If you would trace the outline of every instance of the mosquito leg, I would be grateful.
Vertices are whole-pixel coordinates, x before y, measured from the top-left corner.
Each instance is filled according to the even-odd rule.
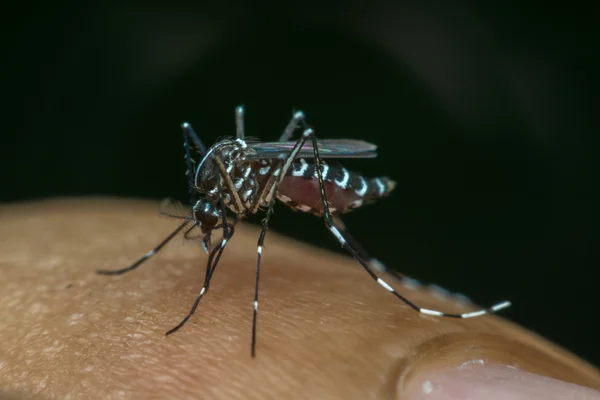
[[[189,143],[190,139],[194,145],[203,157],[207,151],[206,146],[201,141],[192,127],[188,122],[183,122],[181,126],[183,132],[185,156],[187,169],[185,174],[188,182],[188,195],[190,204],[193,204],[195,195],[195,183],[194,179],[195,175],[194,161],[193,160]]]
[[[208,259],[205,278],[203,285],[194,303],[188,313],[180,323],[173,328],[166,332],[165,336],[171,335],[183,327],[195,312],[202,298],[208,289],[210,281],[226,245],[233,235],[234,231],[233,225],[227,223],[226,216],[226,208],[223,195],[221,180],[219,180],[219,188],[220,198],[222,217],[224,222],[222,226],[223,230],[223,236],[218,245],[218,246],[213,249]]]
[[[242,216],[238,215],[237,216],[237,217],[233,224],[227,223],[227,228],[232,231],[227,235],[228,241],[233,236],[235,227],[240,220],[241,222]],[[214,262],[214,266],[211,268],[210,273],[207,273],[209,283],[212,278],[212,274],[214,273],[214,267],[216,266],[220,259],[220,258],[223,251],[222,249]],[[218,228],[221,226],[218,226],[214,228]],[[225,233],[224,236],[225,238]]]
[[[512,304],[508,301],[504,301],[496,304],[488,308],[461,314],[447,313],[440,311],[423,308],[415,304],[400,294],[386,282],[377,275],[372,268],[361,256],[346,237],[334,223],[329,207],[327,199],[322,171],[322,162],[319,153],[317,140],[313,130],[307,127],[305,120],[301,120],[304,130],[303,137],[310,136],[312,140],[317,174],[318,178],[325,225],[328,229],[336,238],[339,242],[361,265],[371,277],[375,281],[399,299],[418,312],[429,315],[456,318],[470,318],[496,312],[508,307]]]
[[[393,276],[397,279],[401,281],[409,280],[412,281],[412,278],[400,273],[393,269],[391,269],[377,259],[369,255],[359,242],[356,241],[349,233],[345,225],[339,216],[332,215],[332,220],[333,222],[343,234],[349,245],[354,248],[361,257],[375,272],[386,273]]]
[[[207,148],[199,138],[195,131],[192,127],[188,122],[183,122],[181,126],[184,134],[184,142],[189,144],[188,139],[189,138],[200,153],[202,157],[207,154]],[[190,148],[187,146],[186,144],[186,148]]]
[[[170,234],[161,242],[154,248],[148,252],[142,257],[134,263],[127,267],[121,269],[115,270],[107,270],[101,269],[96,271],[97,274],[106,275],[119,275],[135,269],[144,262],[153,256],[160,251],[163,246],[165,245],[183,229],[192,221],[187,220],[181,224]]]
[[[264,240],[268,229],[268,225],[272,214],[275,202],[275,196],[272,196],[269,202],[267,211],[262,223],[262,227],[257,244],[257,265],[256,269],[255,292],[253,306],[252,332],[251,347],[251,356],[255,358],[257,320],[258,312],[258,300],[259,292],[260,272],[262,256],[262,252],[264,244]],[[273,174],[278,173],[281,177],[281,168],[282,164],[278,163]],[[276,193],[276,192],[279,181],[278,179],[274,185],[274,189],[272,193]]]
[[[299,122],[304,120],[304,114],[302,111],[298,111],[293,114],[291,119],[280,137],[279,141],[282,142],[289,141],[291,138],[294,132],[298,127]]]
[[[243,105],[239,105],[241,106],[236,107],[235,111],[236,131],[236,138],[239,139],[244,140],[245,138],[244,125],[244,109]]]
[[[343,234],[349,246],[353,247],[360,256],[369,266],[373,271],[381,273],[386,273],[391,275],[400,280],[405,279],[405,276],[392,269],[390,269],[378,260],[370,255],[359,242],[354,239],[349,233],[345,225],[340,217],[336,215],[332,215],[332,220],[333,222]]]
[[[251,352],[251,356],[255,358],[257,320],[258,310],[258,299],[260,276],[260,269],[262,257],[262,252],[269,221],[272,214],[276,196],[279,185],[285,176],[295,159],[300,150],[306,141],[313,133],[312,129],[307,128],[303,133],[287,156],[280,157],[280,161],[273,170],[272,175],[275,179],[274,183],[270,190],[263,194],[268,203],[268,209],[263,224],[257,245],[257,265],[253,314]],[[294,115],[298,116],[298,119],[303,121],[303,115],[299,112]]]

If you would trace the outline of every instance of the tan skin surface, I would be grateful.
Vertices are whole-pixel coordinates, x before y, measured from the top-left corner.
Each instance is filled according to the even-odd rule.
[[[166,338],[163,334],[179,322],[191,305],[202,285],[206,257],[197,244],[177,238],[140,269],[118,277],[97,276],[95,269],[124,267],[155,246],[178,222],[157,216],[157,203],[119,200],[71,199],[2,206],[0,210],[0,388],[11,398],[98,398],[335,399],[415,398],[408,393],[435,368],[459,372],[469,365],[495,365],[505,371],[527,371],[594,388],[600,389],[600,375],[598,370],[548,342],[496,316],[459,320],[423,316],[408,308],[370,279],[355,261],[268,232],[264,252],[259,311],[257,357],[250,358],[250,330],[258,228],[241,223],[216,272],[211,287],[193,318],[182,330]],[[449,311],[467,311],[473,308],[461,306],[451,299],[439,300],[432,291],[409,289],[388,276],[387,280],[419,305]]]

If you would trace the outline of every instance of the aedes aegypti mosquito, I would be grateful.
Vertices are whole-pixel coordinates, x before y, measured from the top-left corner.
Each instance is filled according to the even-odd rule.
[[[247,214],[267,209],[258,241],[256,276],[253,309],[251,355],[255,356],[259,284],[263,244],[276,198],[295,210],[311,213],[323,217],[326,227],[338,241],[360,264],[374,281],[418,312],[439,317],[470,318],[496,312],[510,306],[508,300],[498,303],[489,308],[460,314],[447,313],[420,307],[401,295],[376,273],[387,272],[401,279],[401,275],[385,268],[381,263],[368,255],[346,230],[339,215],[363,206],[387,195],[394,189],[395,182],[385,177],[366,178],[341,166],[328,164],[322,159],[337,158],[376,158],[376,146],[360,140],[343,139],[331,140],[318,140],[313,129],[308,126],[304,114],[300,111],[294,113],[278,142],[262,142],[244,137],[244,108],[240,106],[235,109],[236,125],[236,137],[221,140],[208,149],[202,142],[189,123],[183,123],[184,145],[190,193],[191,213],[187,216],[178,216],[185,220],[159,244],[130,266],[117,270],[97,270],[100,275],[117,275],[133,270],[154,255],[183,229],[187,238],[196,227],[201,231],[202,247],[209,256],[203,285],[192,307],[180,323],[165,334],[169,335],[180,329],[194,313],[203,295],[208,291],[210,283],[226,244],[233,236],[236,223]],[[216,246],[211,250],[211,235],[214,229],[222,229],[222,237]],[[194,165],[190,142],[202,158],[198,165]],[[227,209],[236,215],[234,223],[227,221]],[[293,133],[301,127],[301,137],[291,142]]]

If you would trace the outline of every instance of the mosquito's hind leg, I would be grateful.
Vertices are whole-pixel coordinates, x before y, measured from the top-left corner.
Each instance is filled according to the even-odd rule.
[[[384,280],[380,278],[373,267],[366,262],[359,252],[353,245],[354,243],[348,239],[349,235],[338,227],[333,221],[333,217],[330,211],[325,188],[322,168],[323,164],[319,152],[317,139],[313,130],[308,127],[304,119],[301,119],[304,128],[303,139],[306,140],[309,136],[312,140],[315,163],[315,169],[317,173],[322,204],[324,221],[327,228],[344,248],[357,260],[369,275],[377,283],[413,309],[421,313],[430,315],[454,318],[470,318],[496,312],[510,306],[510,302],[506,301],[501,302],[494,305],[489,308],[460,314],[445,312],[423,308],[415,304],[400,294]]]
[[[362,245],[350,235],[345,225],[339,216],[333,214],[332,219],[334,223],[338,228],[350,246],[354,248],[359,255],[374,272],[387,274],[393,277],[402,284],[404,288],[411,290],[415,290],[424,286],[422,283],[415,279],[388,267],[377,259],[369,255]],[[467,303],[471,301],[464,295],[456,293],[452,293],[434,284],[427,284],[425,287],[432,291],[437,297],[444,297],[451,296],[457,301],[463,303]]]

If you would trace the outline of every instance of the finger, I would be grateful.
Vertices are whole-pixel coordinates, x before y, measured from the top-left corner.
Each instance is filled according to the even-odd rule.
[[[464,365],[499,365],[599,389],[600,377],[596,369],[557,347],[493,315],[469,320],[443,319],[416,313],[373,282],[351,258],[332,254],[273,234],[268,236],[264,254],[256,359],[250,357],[250,331],[258,228],[240,225],[228,248],[200,308],[183,329],[165,339],[164,333],[183,318],[202,285],[206,257],[196,244],[176,240],[136,271],[117,277],[97,276],[94,270],[123,267],[159,242],[177,223],[157,217],[155,203],[108,200],[61,200],[4,207],[0,212],[1,260],[0,301],[0,356],[0,386],[14,391],[60,397],[115,398],[353,398],[405,396],[416,380],[447,367],[459,371]],[[427,307],[462,312],[471,308],[429,290],[395,285],[413,301]]]

